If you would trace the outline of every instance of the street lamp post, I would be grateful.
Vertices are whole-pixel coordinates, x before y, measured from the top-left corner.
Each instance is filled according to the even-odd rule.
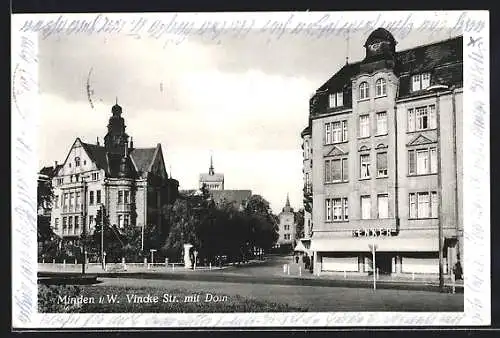
[[[437,171],[438,187],[439,191],[438,196],[439,199],[438,204],[438,241],[439,279],[439,287],[442,291],[444,287],[444,271],[443,262],[444,240],[443,235],[442,212],[442,186],[441,167],[441,163],[440,126],[440,92],[448,90],[449,86],[437,84],[427,88],[427,91],[432,92],[436,94],[436,115],[437,149]]]
[[[377,246],[374,242],[373,244],[370,244],[369,247],[371,249],[372,255],[372,265],[373,283],[373,289],[376,290],[376,251]]]
[[[154,252],[158,251],[155,249],[150,249],[151,257],[151,263],[153,267],[154,265]]]

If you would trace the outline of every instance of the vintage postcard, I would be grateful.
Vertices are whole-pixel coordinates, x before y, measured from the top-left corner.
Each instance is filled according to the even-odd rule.
[[[489,120],[489,23],[487,11],[407,12],[158,13],[46,14],[13,15],[12,32],[12,249],[13,327],[19,329],[56,328],[133,328],[358,327],[404,327],[490,325]]]

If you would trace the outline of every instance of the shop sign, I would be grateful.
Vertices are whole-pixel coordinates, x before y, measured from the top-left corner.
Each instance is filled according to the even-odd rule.
[[[364,229],[360,229],[352,231],[352,236],[355,237],[388,237],[397,236],[398,232],[394,229],[388,228],[362,228]]]

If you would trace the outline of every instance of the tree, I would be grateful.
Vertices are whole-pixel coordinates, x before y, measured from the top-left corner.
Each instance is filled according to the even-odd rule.
[[[37,238],[39,246],[39,251],[38,249],[39,256],[42,256],[48,259],[57,257],[57,255],[61,239],[56,235],[51,226],[50,221],[50,216],[44,215],[45,210],[51,210],[53,195],[53,187],[50,179],[38,179],[37,190],[37,208],[39,212],[37,216]]]
[[[259,195],[252,195],[247,202],[245,209],[245,213],[250,217],[251,231],[253,235],[252,239],[256,246],[263,248],[265,250],[270,250],[279,237],[277,224],[275,215],[272,213],[269,202]]]
[[[296,239],[299,239],[304,237],[304,210],[305,209],[301,208],[296,212],[294,213],[295,217],[296,231]]]

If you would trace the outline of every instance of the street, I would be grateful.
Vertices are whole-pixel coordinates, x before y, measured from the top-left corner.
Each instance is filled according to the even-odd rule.
[[[292,263],[290,275],[283,272],[283,264],[292,262],[290,257],[271,256],[264,261],[226,267],[221,270],[185,270],[179,267],[174,271],[169,271],[164,267],[156,267],[148,272],[104,273],[99,275],[98,280],[102,282],[90,288],[121,289],[125,292],[132,291],[141,297],[141,289],[156,290],[159,295],[175,290],[184,294],[197,294],[204,295],[208,293],[225,296],[229,298],[239,296],[260,301],[273,302],[306,309],[313,312],[330,311],[463,311],[463,293],[438,293],[435,286],[407,281],[380,281],[376,291],[371,288],[373,282],[365,277],[361,280],[337,278],[317,277],[308,272],[304,272],[299,277],[298,264]],[[98,289],[93,290],[98,293]]]

